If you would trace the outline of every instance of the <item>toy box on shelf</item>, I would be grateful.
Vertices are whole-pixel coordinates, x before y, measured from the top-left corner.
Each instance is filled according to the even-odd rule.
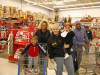
[[[5,19],[0,19],[0,26],[5,26]]]
[[[10,34],[9,35],[9,41],[11,42],[8,43],[9,51],[8,49],[9,55],[9,61],[16,62],[18,62],[18,59],[19,55],[23,50],[26,46],[27,44],[31,43],[31,36],[33,36],[36,32],[35,30],[34,32],[34,27],[20,27],[20,30],[11,30]]]
[[[34,27],[34,31],[36,31],[38,28],[38,21],[35,21],[23,20],[23,25],[27,26],[28,27]]]
[[[6,48],[6,42],[7,41],[4,40],[0,41],[0,52],[4,52],[4,51]]]
[[[8,29],[20,29],[20,26],[24,25],[23,24],[23,20],[14,20],[12,21],[6,21],[6,25]]]
[[[6,29],[1,29],[0,27],[0,52],[4,52],[4,51],[6,48],[6,40],[5,42],[6,36]]]
[[[6,39],[6,29],[0,29],[0,39]]]

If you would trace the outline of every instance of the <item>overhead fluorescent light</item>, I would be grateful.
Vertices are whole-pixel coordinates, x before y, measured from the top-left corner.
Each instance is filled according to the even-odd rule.
[[[63,5],[65,3],[61,2],[55,2],[56,5]]]
[[[28,2],[28,4],[31,3],[33,3],[33,5],[37,5],[48,9],[51,10],[55,11],[54,10],[54,9],[41,5],[31,1],[27,0],[24,0]]]
[[[59,6],[55,6],[52,8],[60,8],[72,6],[79,6],[83,5],[81,6],[86,5],[97,4],[99,4],[100,2],[95,2],[91,3],[87,3],[81,4],[69,5]]]
[[[53,9],[48,7],[38,4],[40,6],[51,10],[55,10]]]
[[[81,9],[84,8],[82,9],[86,8],[84,9],[89,8],[95,8],[100,7],[100,6],[93,6],[89,7],[83,7],[77,8],[73,8],[61,9],[58,10],[68,10],[77,9]]]
[[[55,4],[59,3],[68,2],[75,1],[77,0],[65,0],[61,1],[56,1],[43,3],[38,3],[41,4],[54,4],[57,3]]]

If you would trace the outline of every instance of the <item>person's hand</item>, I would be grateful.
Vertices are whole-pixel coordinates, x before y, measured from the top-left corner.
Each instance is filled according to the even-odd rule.
[[[54,59],[50,59],[51,63],[55,64],[54,63]]]
[[[88,45],[92,46],[93,45],[89,42],[88,41]]]
[[[69,44],[65,45],[67,44],[64,44],[64,48],[69,48]]]
[[[49,57],[49,53],[48,55],[45,57]]]
[[[84,44],[82,45],[86,48],[87,47],[86,44]]]

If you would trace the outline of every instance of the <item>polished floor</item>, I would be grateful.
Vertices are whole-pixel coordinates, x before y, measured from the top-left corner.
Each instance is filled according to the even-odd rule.
[[[8,60],[8,50],[7,49],[3,52],[5,53],[0,53],[0,75],[19,75],[17,74],[18,72],[18,65],[13,63],[9,63]],[[50,65],[50,61],[49,59],[49,63],[47,71],[47,75],[55,75],[55,71],[54,70]],[[84,72],[85,73],[86,69],[83,67],[82,67],[78,70],[81,72]],[[91,69],[86,70],[89,72],[92,72],[88,74],[85,75],[92,75],[93,74],[93,70]],[[100,75],[100,68],[99,70],[97,65],[97,69],[96,67],[97,70],[96,71],[97,75]],[[64,66],[64,70],[63,75],[68,75],[66,70]],[[96,44],[97,38],[95,38],[92,43],[92,44]],[[93,57],[95,56],[92,56],[88,58],[92,59],[95,58]],[[85,74],[80,74],[80,75],[84,75]],[[82,70],[83,70],[84,71],[82,71]]]

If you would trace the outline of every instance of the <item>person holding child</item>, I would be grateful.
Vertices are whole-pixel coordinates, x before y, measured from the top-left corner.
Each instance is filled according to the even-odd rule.
[[[73,41],[72,41],[68,44],[65,43],[64,45],[64,40],[62,36],[61,37],[61,33],[59,29],[59,25],[55,24],[53,24],[52,26],[52,30],[53,32],[51,37],[50,35],[50,39],[49,37],[47,44],[49,56],[51,63],[55,64],[56,62],[57,66],[56,75],[62,75],[63,69],[63,64],[64,64],[68,72],[68,75],[76,75],[74,73],[74,69],[73,65],[72,56],[70,52],[66,52],[69,54],[69,57],[65,58],[67,59],[64,59],[65,55],[64,48],[69,48],[69,50],[70,50],[73,44]]]

